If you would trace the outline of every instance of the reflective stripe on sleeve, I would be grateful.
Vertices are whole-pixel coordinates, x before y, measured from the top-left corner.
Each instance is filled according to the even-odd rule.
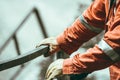
[[[93,26],[88,23],[87,22],[82,15],[79,17],[79,18],[82,24],[87,28],[93,32],[98,33],[99,33],[104,29],[98,28],[97,28]]]
[[[120,60],[120,56],[117,54],[119,53],[117,53],[113,50],[111,46],[110,46],[103,40],[101,40],[98,45],[99,48],[108,56],[114,61],[116,62],[116,61]]]

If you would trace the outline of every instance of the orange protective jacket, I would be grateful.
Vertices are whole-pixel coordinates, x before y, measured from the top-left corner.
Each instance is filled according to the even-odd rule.
[[[74,74],[87,73],[102,69],[109,67],[110,67],[110,74],[111,80],[120,80],[120,40],[120,0],[116,0],[116,5],[114,6],[112,6],[111,10],[110,7],[110,0],[95,0],[90,6],[87,10],[85,10],[83,14],[69,27],[61,34],[57,37],[57,41],[59,44],[60,48],[66,52],[66,53],[70,54],[77,50],[82,44],[98,34],[103,30],[105,30],[104,38],[100,41],[100,43],[95,45],[94,47],[89,49],[83,54],[78,54],[73,57],[74,58],[69,58],[64,60],[63,69],[63,74]],[[109,11],[110,10],[110,13]]]

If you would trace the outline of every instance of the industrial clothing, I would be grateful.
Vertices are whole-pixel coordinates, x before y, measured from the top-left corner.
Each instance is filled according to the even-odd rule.
[[[82,44],[98,34],[103,30],[105,30],[104,38],[97,44],[92,48],[88,49],[84,54],[78,54],[73,57],[74,58],[69,58],[64,60],[63,69],[63,74],[73,74],[88,73],[105,68],[110,67],[110,79],[113,80],[120,80],[120,0],[116,0],[115,5],[112,6],[111,9],[110,8],[110,0],[95,0],[90,6],[89,8],[85,10],[83,14],[78,18],[76,20],[73,24],[69,27],[61,34],[57,37],[57,41],[61,49],[65,51],[66,53],[70,54],[77,50]],[[108,10],[110,9],[110,11]]]

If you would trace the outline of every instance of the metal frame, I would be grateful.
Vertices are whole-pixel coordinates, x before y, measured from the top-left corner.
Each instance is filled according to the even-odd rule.
[[[36,17],[40,27],[43,34],[43,37],[46,38],[48,37],[48,34],[47,33],[44,25],[39,12],[37,8],[36,7],[32,9],[23,20],[19,25],[17,28],[7,40],[0,49],[0,55],[2,52],[7,46],[12,39],[14,40],[15,46],[17,53],[18,56],[22,54],[21,53],[18,41],[17,37],[17,33],[23,25],[28,19],[31,15],[33,13],[34,13]],[[27,65],[21,65],[21,67],[16,73],[10,80],[15,80],[15,79],[22,71]]]
[[[47,38],[48,36],[48,34],[47,33],[44,25],[41,17],[39,12],[37,8],[36,7],[32,9],[23,20],[19,25],[17,28],[7,40],[0,49],[0,56],[2,52],[7,46],[12,39],[14,40],[15,46],[17,53],[18,56],[22,54],[21,53],[18,41],[17,37],[17,33],[20,29],[20,27],[21,29],[23,25],[28,19],[31,15],[32,14],[34,13],[36,17],[40,27],[40,29],[42,32],[44,38]],[[17,76],[19,76],[19,74],[26,68],[24,67],[28,67],[26,66],[30,63],[26,64],[22,64],[20,68],[21,69],[18,69],[14,76],[12,76],[10,80],[16,80]],[[56,53],[56,59],[69,57],[65,55],[63,51],[60,51],[60,53],[59,51],[57,55]],[[56,80],[70,80],[65,76],[61,77]]]

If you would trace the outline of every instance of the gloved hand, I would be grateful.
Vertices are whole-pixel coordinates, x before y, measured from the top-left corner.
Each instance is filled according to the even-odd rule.
[[[50,67],[49,65],[48,69],[46,73],[46,77],[45,75],[46,80],[51,80],[56,77],[62,75],[62,73],[63,63],[64,59],[59,59],[50,64]]]
[[[60,50],[60,49],[57,42],[55,37],[49,37],[51,38],[47,38],[40,42],[36,47],[38,47],[42,45],[48,45],[50,49],[48,54],[44,54],[45,58],[46,57]]]

